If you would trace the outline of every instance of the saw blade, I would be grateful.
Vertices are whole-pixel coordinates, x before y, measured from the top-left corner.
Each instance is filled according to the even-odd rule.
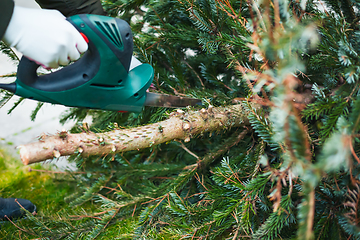
[[[144,104],[145,106],[164,107],[173,108],[191,106],[199,105],[201,106],[202,104],[200,99],[191,98],[175,96],[163,94],[148,92],[146,92],[146,99]]]

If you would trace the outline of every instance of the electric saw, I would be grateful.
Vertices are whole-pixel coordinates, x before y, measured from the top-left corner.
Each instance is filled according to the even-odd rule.
[[[55,104],[59,104],[71,107],[81,107],[95,109],[122,111],[140,112],[144,106],[171,107],[185,107],[191,105],[201,105],[201,100],[197,99],[153,93],[147,91],[153,81],[154,71],[150,64],[142,64],[129,71],[133,50],[133,39],[130,27],[124,20],[103,16],[88,14],[79,14],[67,19],[82,35],[88,43],[88,51],[77,61],[52,73],[42,75],[38,75],[37,71],[39,65],[25,57],[20,60],[17,71],[17,78],[15,82],[8,84],[0,84],[0,87],[22,97]]]

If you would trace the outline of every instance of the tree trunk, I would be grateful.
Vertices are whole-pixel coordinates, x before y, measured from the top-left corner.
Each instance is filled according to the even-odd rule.
[[[128,129],[115,129],[111,131],[102,133],[85,132],[77,134],[69,134],[65,130],[56,135],[42,137],[39,141],[19,146],[21,160],[26,165],[46,160],[74,154],[82,154],[83,156],[100,155],[104,155],[141,149],[176,139],[183,139],[186,143],[194,136],[204,132],[208,132],[236,127],[243,125],[248,124],[247,117],[242,104],[232,106],[215,108],[211,106],[207,109],[202,109],[198,111],[191,111],[185,112],[181,110],[172,113],[168,119],[157,123]]]

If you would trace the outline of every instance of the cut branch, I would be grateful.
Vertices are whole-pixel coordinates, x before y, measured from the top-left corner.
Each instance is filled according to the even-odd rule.
[[[248,124],[247,115],[243,108],[243,104],[233,106],[203,109],[196,111],[190,111],[186,112],[179,110],[171,114],[168,119],[158,123],[127,129],[116,129],[109,132],[99,133],[88,132],[86,133],[70,134],[63,131],[56,135],[50,136],[42,136],[40,141],[19,146],[20,150],[20,157],[23,163],[26,165],[51,159],[76,154],[80,154],[83,156],[115,154],[116,153],[147,148],[158,144],[177,139],[182,139],[186,142],[196,135],[206,132],[228,129]]]

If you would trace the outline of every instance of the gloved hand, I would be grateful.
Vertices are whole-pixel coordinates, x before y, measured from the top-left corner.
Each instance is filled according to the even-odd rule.
[[[25,56],[48,68],[55,68],[59,66],[68,64],[70,60],[74,61],[80,58],[80,54],[86,51],[88,47],[86,42],[81,35],[65,18],[58,10],[47,10],[26,8],[15,6],[13,14],[4,36],[3,40],[12,47],[14,47]]]
[[[138,66],[142,64],[138,59],[133,56],[132,57],[129,69],[129,71]]]

